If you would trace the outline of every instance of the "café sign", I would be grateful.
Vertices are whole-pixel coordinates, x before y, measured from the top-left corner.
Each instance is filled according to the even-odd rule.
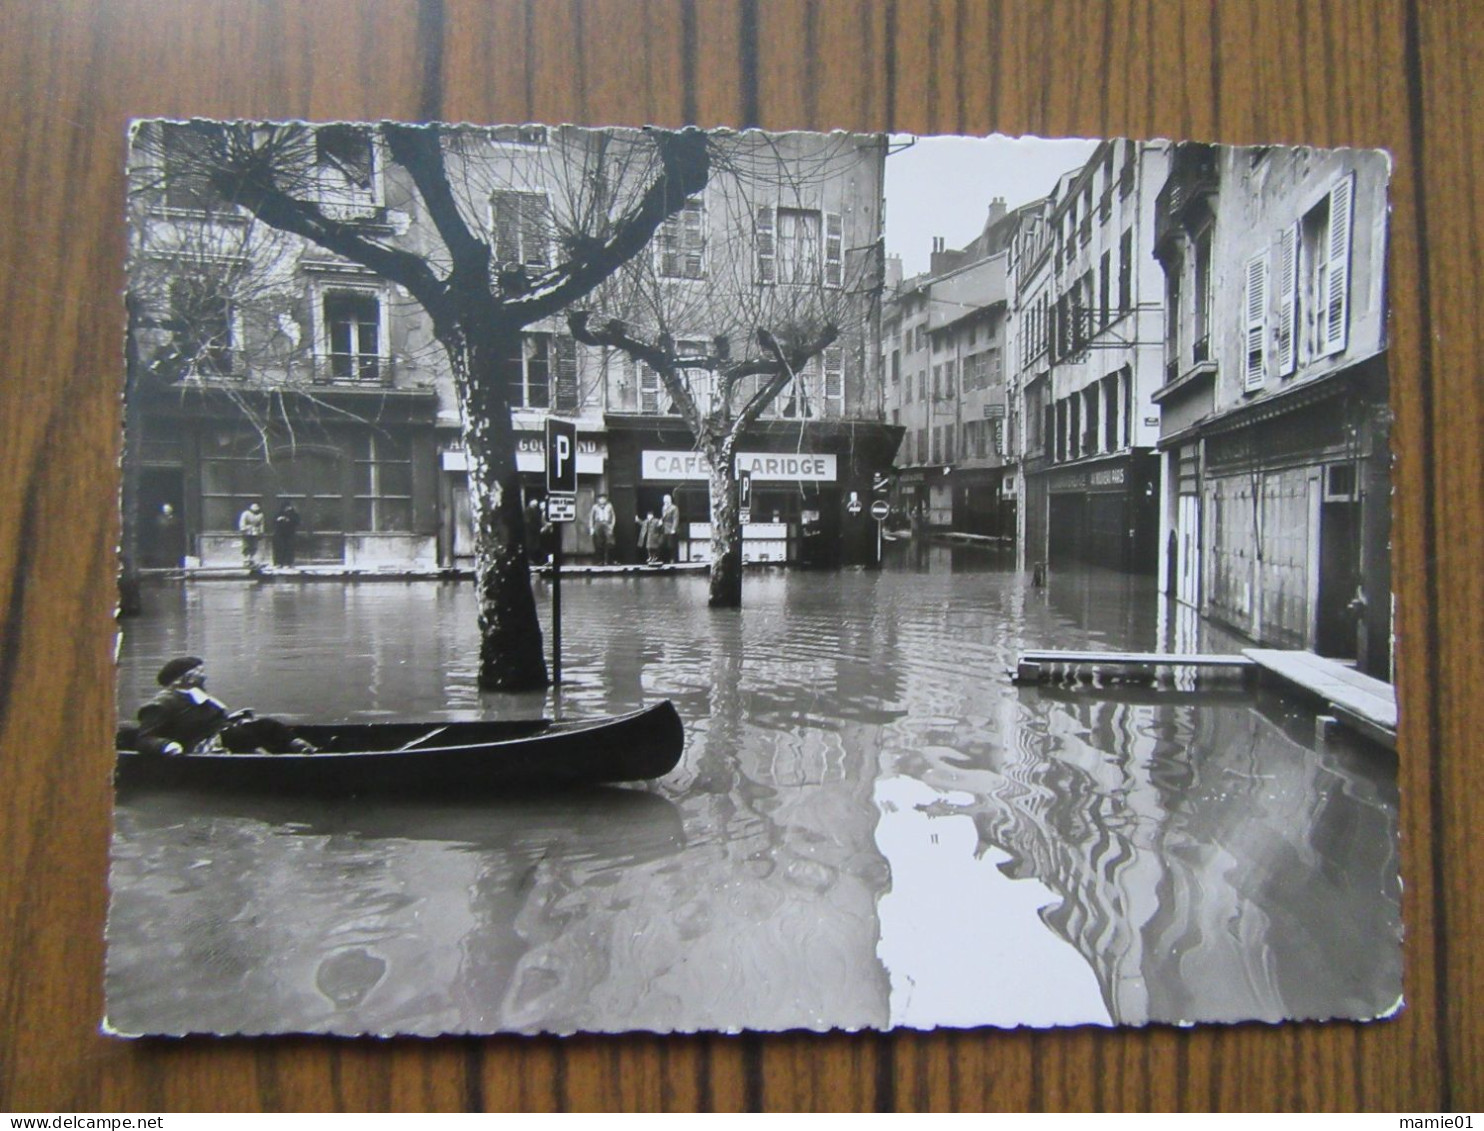
[[[837,478],[837,456],[832,453],[762,453],[742,452],[735,457],[735,472],[750,474],[754,481],[819,482],[834,482]],[[676,451],[646,450],[641,452],[641,474],[643,479],[654,481],[705,480],[710,476],[710,465],[705,455],[694,451]]]

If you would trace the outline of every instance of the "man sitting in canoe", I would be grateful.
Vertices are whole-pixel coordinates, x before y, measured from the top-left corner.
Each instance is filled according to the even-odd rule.
[[[315,747],[295,737],[288,725],[271,718],[257,718],[250,709],[231,711],[220,701],[205,692],[205,661],[198,657],[185,655],[166,662],[156,678],[163,690],[139,709],[138,751],[171,755],[228,750],[234,753],[315,753]]]

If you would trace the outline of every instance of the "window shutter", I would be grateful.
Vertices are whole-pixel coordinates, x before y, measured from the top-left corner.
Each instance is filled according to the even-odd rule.
[[[824,399],[827,405],[833,405],[837,414],[843,414],[844,388],[844,352],[841,347],[835,346],[826,348],[824,355]]]
[[[1290,376],[1296,369],[1296,329],[1298,288],[1297,256],[1299,243],[1299,225],[1295,223],[1281,233],[1279,247],[1279,266],[1278,289],[1279,311],[1277,341],[1277,372],[1280,377]]]
[[[776,268],[775,211],[773,205],[761,205],[756,208],[755,219],[755,233],[757,252],[757,282],[764,284],[773,284],[776,280]]]
[[[554,401],[557,412],[577,412],[579,405],[579,389],[575,339],[565,336],[560,336],[555,339],[557,369]]]
[[[1325,305],[1322,311],[1322,353],[1326,355],[1344,351],[1347,342],[1348,302],[1354,173],[1350,173],[1340,180],[1329,194],[1329,221],[1324,252],[1327,261]]]
[[[1265,380],[1265,344],[1266,286],[1266,255],[1259,253],[1248,261],[1246,269],[1244,307],[1246,350],[1244,373],[1244,390],[1260,388]]]
[[[825,285],[831,287],[841,287],[843,280],[843,233],[842,218],[839,213],[826,213],[825,220],[826,228],[824,278]]]

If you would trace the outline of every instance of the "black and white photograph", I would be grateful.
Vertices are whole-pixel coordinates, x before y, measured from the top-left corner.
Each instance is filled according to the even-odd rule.
[[[1385,1020],[1403,1008],[1386,269],[1391,161],[1384,151],[1149,139],[968,138],[875,133],[178,119],[133,122],[127,156],[115,807],[109,871],[105,1030],[118,1035],[694,1033]]]

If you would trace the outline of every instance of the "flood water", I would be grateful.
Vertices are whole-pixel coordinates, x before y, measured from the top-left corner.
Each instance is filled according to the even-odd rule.
[[[567,578],[563,584],[564,686],[540,696],[480,695],[474,680],[474,596],[469,582],[203,582],[148,590],[145,615],[122,623],[119,708],[126,717],[151,693],[159,663],[180,652],[208,658],[211,690],[229,703],[300,720],[605,715],[670,697],[687,725],[686,755],[673,775],[645,786],[480,802],[312,802],[153,792],[121,799],[114,836],[107,992],[109,1025],[125,1033],[706,1031],[1371,1018],[1395,1008],[1401,993],[1395,757],[1357,741],[1316,742],[1311,709],[1233,684],[1170,688],[1014,687],[1007,676],[1021,647],[1224,648],[1235,642],[1161,606],[1149,581],[1097,570],[1057,574],[1036,590],[1001,551],[896,545],[881,572],[750,572],[741,612],[708,610],[704,575]]]

